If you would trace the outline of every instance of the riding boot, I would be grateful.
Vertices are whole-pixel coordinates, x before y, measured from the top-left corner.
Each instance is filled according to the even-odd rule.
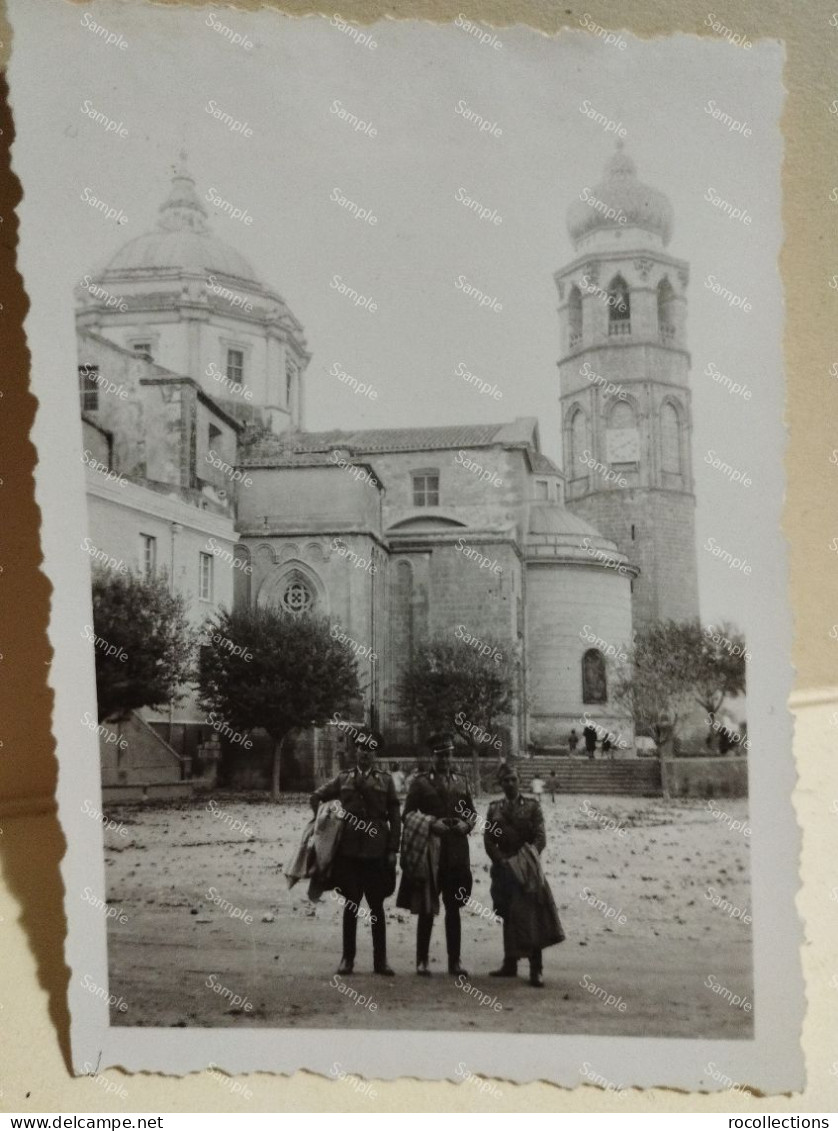
[[[417,917],[417,927],[416,960],[417,966],[428,964],[430,943],[434,921],[434,916],[428,913],[420,912]]]
[[[343,911],[343,959],[350,964],[354,963],[356,952],[357,918],[355,910],[347,905],[345,905]]]

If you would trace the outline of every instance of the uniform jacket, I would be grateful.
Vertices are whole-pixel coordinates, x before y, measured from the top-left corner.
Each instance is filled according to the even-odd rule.
[[[415,774],[404,807],[404,816],[416,811],[438,819],[445,818],[464,821],[471,832],[476,822],[477,816],[467,779],[456,772],[440,773],[434,769]],[[440,873],[448,871],[467,876],[470,884],[468,835],[451,830],[440,837]]]
[[[357,768],[343,771],[311,794],[311,804],[316,807],[321,802],[335,799],[340,802],[344,827],[338,850],[338,856],[368,859],[375,859],[398,852],[401,831],[400,808],[394,785],[389,772],[374,767],[366,773]]]
[[[539,802],[534,798],[520,794],[513,802],[505,797],[490,803],[486,819],[486,829],[484,835],[484,847],[491,860],[495,863],[515,855],[524,844],[531,844],[538,854],[542,852],[546,844],[546,838],[543,815]]]

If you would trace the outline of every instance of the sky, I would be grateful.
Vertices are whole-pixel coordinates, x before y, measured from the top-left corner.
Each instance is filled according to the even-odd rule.
[[[390,427],[539,418],[543,451],[560,462],[557,360],[561,352],[554,272],[574,257],[564,218],[569,204],[599,181],[616,137],[581,112],[583,100],[621,126],[640,179],[667,194],[674,208],[674,233],[667,252],[690,263],[688,346],[692,354],[693,456],[701,608],[706,621],[734,620],[743,626],[765,607],[766,591],[751,582],[767,552],[764,534],[777,509],[783,448],[782,295],[779,281],[782,54],[778,43],[759,43],[749,52],[720,40],[681,36],[642,42],[624,32],[624,51],[583,30],[555,39],[521,27],[496,31],[503,47],[495,51],[456,27],[391,21],[374,26],[375,50],[358,44],[322,16],[296,20],[271,12],[215,11],[215,18],[253,41],[252,51],[233,44],[208,25],[207,11],[59,5],[47,31],[39,20],[38,55],[49,82],[33,85],[31,130],[20,119],[31,168],[41,169],[33,204],[51,238],[41,241],[56,296],[54,333],[72,357],[72,286],[132,237],[153,228],[179,149],[185,144],[199,196],[210,188],[254,217],[251,227],[208,208],[214,231],[248,258],[261,278],[282,295],[304,327],[312,356],[306,378],[307,428]],[[752,578],[730,569],[703,548],[708,538],[753,563]],[[85,187],[126,214],[128,222],[118,227],[79,199]],[[328,372],[334,362],[378,392],[376,401],[355,395]],[[709,274],[752,304],[749,312],[731,308],[703,284]],[[729,393],[705,375],[709,363],[753,391],[749,401]],[[709,449],[750,477],[751,487],[731,483],[705,460]],[[751,226],[729,219],[705,199],[709,189],[751,214]],[[460,276],[498,300],[502,311],[482,309],[453,283]],[[375,312],[356,307],[329,284],[335,275],[378,304]],[[503,392],[499,401],[480,393],[454,373],[458,362]],[[106,131],[80,110],[84,99],[127,129],[128,138]],[[335,189],[378,217],[375,226],[356,220],[331,198]],[[503,217],[498,226],[481,219],[456,199],[459,189]],[[232,132],[206,110],[209,100],[249,126],[252,136]],[[127,50],[106,42],[83,23],[84,13],[125,39]],[[711,102],[749,127],[751,136],[730,129],[706,111]],[[358,131],[331,110],[336,104],[371,124],[377,134]],[[86,58],[86,66],[66,67],[67,43]],[[458,105],[497,125],[482,133]]]

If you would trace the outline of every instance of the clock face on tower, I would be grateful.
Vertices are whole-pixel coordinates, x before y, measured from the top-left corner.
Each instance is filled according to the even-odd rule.
[[[639,432],[637,428],[616,428],[607,430],[606,437],[606,452],[608,462],[612,464],[638,462],[640,453]]]

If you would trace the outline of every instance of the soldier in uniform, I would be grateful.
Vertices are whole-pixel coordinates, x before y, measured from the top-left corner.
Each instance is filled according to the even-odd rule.
[[[543,987],[542,947],[562,941],[564,936],[552,896],[537,859],[546,845],[544,819],[539,801],[520,793],[518,772],[512,765],[502,765],[498,775],[505,797],[490,803],[486,819],[484,846],[491,861],[491,890],[496,912],[503,918],[504,959],[500,968],[489,973],[496,977],[516,977],[519,958],[528,957],[530,966],[530,984],[538,989]],[[531,845],[535,855],[529,855],[526,886],[521,884],[522,869],[513,870],[509,862],[526,845]]]
[[[477,816],[466,778],[450,769],[450,759],[455,750],[453,736],[447,732],[431,736],[426,742],[432,757],[432,769],[418,772],[412,781],[404,807],[404,818],[414,811],[434,817],[431,833],[439,839],[438,885],[445,911],[445,928],[449,974],[468,974],[461,965],[461,934],[460,907],[468,902],[472,888],[468,838],[477,820]],[[420,910],[417,916],[416,966],[419,976],[429,976],[429,951],[434,919],[432,911]],[[399,906],[410,906],[409,880],[404,876],[398,900]]]
[[[375,752],[383,750],[383,739],[376,731],[361,729],[354,737],[356,767],[342,772],[311,794],[310,802],[315,814],[321,802],[338,799],[342,808],[341,817],[345,822],[332,872],[335,888],[344,897],[343,922],[343,953],[337,973],[347,975],[353,973],[356,950],[357,919],[362,898],[366,898],[369,907],[373,948],[374,973],[391,976],[395,973],[387,963],[386,934],[383,901],[395,888],[396,855],[400,838],[400,807],[390,773],[376,767]]]

